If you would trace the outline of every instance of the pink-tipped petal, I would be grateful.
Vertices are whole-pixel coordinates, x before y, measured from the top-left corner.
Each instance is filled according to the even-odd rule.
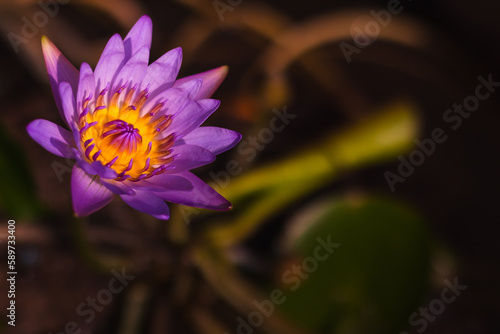
[[[53,154],[67,158],[74,158],[74,151],[70,148],[76,146],[71,132],[47,120],[38,119],[31,122],[27,127],[28,134],[40,145]]]
[[[73,168],[71,180],[72,200],[75,214],[80,217],[86,216],[100,209],[109,203],[113,199],[114,194],[100,183],[98,176],[90,176],[77,165],[76,164]]]
[[[129,59],[131,57],[141,48],[145,46],[150,50],[152,38],[152,30],[153,26],[152,21],[149,16],[143,15],[134,25],[131,29],[127,35],[124,40],[125,55],[125,59]]]
[[[228,71],[228,66],[223,66],[204,72],[190,76],[179,79],[175,82],[173,87],[176,87],[188,81],[195,79],[202,79],[203,81],[202,87],[195,97],[195,99],[206,99],[211,97],[224,80],[227,75]]]
[[[181,47],[170,50],[150,65],[147,69],[146,75],[144,78],[142,90],[148,85],[151,93],[151,99],[167,89],[172,87],[179,72],[182,61],[182,51]]]
[[[198,127],[187,135],[176,142],[175,145],[185,145],[183,144],[199,146],[204,148],[216,155],[226,151],[235,146],[240,141],[242,136],[237,132],[227,129],[216,127]]]
[[[120,196],[128,205],[137,210],[151,215],[156,218],[164,220],[168,220],[170,215],[168,205],[161,199],[158,196],[151,192],[139,190],[136,190],[133,195],[122,194]]]
[[[125,55],[124,47],[123,42],[119,34],[116,34],[111,37],[106,46],[97,64],[94,72],[96,84],[97,93],[106,88],[107,85],[111,83],[118,70],[123,66]]]
[[[63,113],[67,124],[71,124],[76,123],[78,119],[76,113],[76,105],[74,96],[72,88],[70,84],[66,82],[62,82],[59,86],[59,91],[61,99]]]
[[[78,90],[76,98],[77,106],[77,115],[81,114],[83,110],[83,106],[82,105],[85,99],[89,98],[90,95],[92,98],[96,98],[95,85],[95,78],[94,74],[90,65],[86,63],[82,63],[80,70],[80,75],[79,79]]]
[[[169,167],[174,167],[171,169],[166,171],[165,173],[169,174],[181,172],[187,170],[199,167],[212,162],[215,160],[215,155],[208,150],[205,149],[198,146],[186,145],[178,146],[172,148],[172,153],[175,157],[173,161],[169,165]]]
[[[74,95],[77,90],[79,75],[78,71],[46,36],[42,36],[42,49],[50,83],[57,107],[64,121],[67,122],[63,112],[61,99],[59,91],[59,84],[62,82],[68,82],[72,89]]]
[[[175,175],[181,177],[182,177],[189,181],[192,185],[192,189],[186,190],[170,189],[166,189],[160,192],[155,192],[159,197],[167,201],[179,204],[196,207],[222,211],[228,210],[232,208],[231,203],[228,201],[207,184],[192,173],[187,171]]]

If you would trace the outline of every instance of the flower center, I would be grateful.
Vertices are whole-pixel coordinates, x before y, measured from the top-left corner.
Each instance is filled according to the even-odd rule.
[[[142,137],[139,133],[139,129],[136,129],[133,124],[124,122],[123,120],[116,120],[105,123],[103,127],[103,132],[101,136],[101,146],[104,145],[108,147],[106,151],[108,157],[110,154],[114,156],[122,154],[126,154],[131,155],[137,152],[138,147],[142,142]]]
[[[88,161],[98,161],[118,172],[117,182],[126,180],[137,181],[151,177],[165,171],[172,160],[171,149],[174,143],[174,134],[167,135],[166,131],[172,121],[171,115],[158,115],[164,104],[163,102],[156,104],[146,114],[141,110],[149,96],[147,89],[140,92],[133,98],[136,92],[135,87],[127,89],[124,85],[113,94],[108,105],[104,102],[107,90],[103,89],[94,102],[91,96],[82,101],[82,110],[80,114],[80,135],[82,148]]]

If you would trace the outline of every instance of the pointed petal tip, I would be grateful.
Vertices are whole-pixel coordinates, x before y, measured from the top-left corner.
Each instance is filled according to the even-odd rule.
[[[80,66],[80,72],[89,71],[89,70],[92,71],[92,67],[86,62],[82,62]]]
[[[227,75],[229,70],[229,66],[228,65],[224,65],[214,69],[214,71],[218,71],[221,78],[222,79],[224,79]]]
[[[73,215],[74,217],[80,219],[78,218],[83,218],[89,216],[92,212],[89,213],[85,212],[78,212],[76,211],[81,209],[80,208],[76,208],[74,202],[73,204],[73,211],[74,211]]]
[[[235,144],[239,143],[240,142],[242,138],[242,134],[236,131],[233,131],[233,132],[236,136],[235,141],[236,143]]]
[[[182,47],[177,47],[173,49],[169,52],[173,52],[173,54],[175,57],[174,59],[179,63],[179,67],[182,62],[183,58],[183,51]]]
[[[213,84],[218,83],[217,87],[224,81],[229,71],[229,66],[225,65],[218,67],[211,70],[207,71],[207,74],[209,74],[209,77]]]
[[[141,16],[137,21],[137,22],[146,23],[152,25],[153,23],[152,24],[152,19],[147,15],[145,14]]]
[[[42,47],[48,47],[55,46],[51,40],[46,35],[42,35],[41,38],[41,43]]]
[[[41,41],[42,51],[46,61],[47,57],[52,55],[56,57],[61,53],[57,47],[55,45],[47,36],[43,35],[41,38]]]

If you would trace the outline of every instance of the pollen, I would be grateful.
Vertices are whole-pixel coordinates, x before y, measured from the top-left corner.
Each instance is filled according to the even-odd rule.
[[[161,102],[153,106],[146,112],[143,107],[149,97],[148,89],[137,92],[136,86],[130,87],[125,84],[108,97],[108,90],[104,88],[95,99],[90,95],[82,101],[82,108],[79,112],[80,145],[88,162],[99,161],[104,165],[111,168],[117,172],[118,176],[115,180],[120,181],[138,181],[162,173],[167,170],[174,157],[171,149],[175,141],[175,133],[167,134],[167,130],[172,122],[172,116],[160,112],[166,103]],[[109,99],[109,103],[105,102]]]

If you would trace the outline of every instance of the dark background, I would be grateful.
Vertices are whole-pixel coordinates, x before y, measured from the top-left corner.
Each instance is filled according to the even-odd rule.
[[[122,318],[136,294],[154,293],[140,309],[146,314],[136,333],[199,333],[191,317],[176,305],[172,286],[162,280],[164,268],[176,268],[183,260],[179,248],[164,245],[163,226],[116,201],[79,225],[66,221],[71,215],[68,173],[60,183],[51,166],[54,161],[65,164],[64,159],[51,156],[28,137],[24,127],[33,119],[42,118],[61,124],[44,71],[39,41],[41,34],[47,34],[75,66],[85,60],[94,67],[107,39],[116,31],[124,35],[141,14],[149,14],[154,22],[152,60],[175,46],[184,47],[184,61],[180,77],[227,64],[230,68],[229,76],[215,95],[223,105],[207,122],[246,133],[262,120],[262,110],[268,110],[262,91],[262,73],[254,69],[257,60],[273,42],[267,37],[244,26],[248,6],[275,13],[277,21],[285,18],[291,27],[326,14],[354,10],[364,13],[385,8],[387,1],[245,1],[224,13],[225,21],[220,21],[210,1],[177,1],[110,2],[112,10],[107,11],[86,1],[73,0],[61,7],[56,15],[16,54],[6,35],[18,28],[22,17],[30,17],[40,8],[35,4],[0,1],[0,16],[3,40],[0,44],[0,115],[1,137],[13,145],[1,158],[27,162],[26,179],[33,179],[33,188],[27,201],[38,203],[33,215],[12,216],[8,194],[19,192],[7,175],[1,175],[4,204],[0,202],[1,220],[16,219],[18,248],[17,305],[17,325],[15,329],[0,322],[7,333],[59,333],[67,321],[78,318],[73,310],[87,296],[94,296],[109,280],[110,275],[95,268],[82,243],[91,242],[111,258],[124,254],[133,260],[135,272],[141,272],[132,294],[121,294],[97,316],[85,333],[135,333]],[[326,77],[340,75],[329,88],[316,81],[296,62],[285,72],[290,94],[283,101],[300,116],[264,150],[252,166],[279,159],[346,125],[385,102],[406,97],[418,105],[421,121],[420,139],[429,137],[433,129],[444,126],[442,115],[448,108],[474,93],[478,75],[499,80],[500,4],[494,1],[414,1],[401,1],[405,9],[400,16],[411,17],[429,30],[434,40],[423,47],[413,48],[380,39],[365,49],[348,64],[339,50],[339,41],[325,44],[305,54],[324,68]],[[433,262],[433,270],[449,270],[468,286],[467,291],[426,329],[425,333],[499,333],[500,268],[498,264],[499,170],[499,93],[495,92],[456,131],[446,130],[449,137],[394,193],[390,192],[383,176],[385,170],[397,170],[398,160],[350,172],[304,201],[329,192],[356,189],[395,197],[411,204],[425,217],[435,246],[449,252],[451,259],[441,269],[439,259]],[[278,224],[249,238],[246,247],[258,257],[267,257],[282,227]],[[196,45],[187,31],[197,24],[210,26],[215,32]],[[233,313],[215,297],[206,302],[222,318],[234,319]],[[439,294],[439,289],[430,288],[420,305],[425,305]],[[232,155],[228,152],[218,160],[214,168],[221,167]],[[87,230],[88,241],[80,240],[78,228]],[[200,277],[195,275],[191,284],[205,286]],[[283,221],[288,214],[281,213],[273,221]],[[204,176],[210,169],[201,169],[197,175]],[[5,311],[5,299],[2,295],[0,306]],[[2,236],[7,228],[2,222]],[[7,257],[2,248],[2,260]]]

